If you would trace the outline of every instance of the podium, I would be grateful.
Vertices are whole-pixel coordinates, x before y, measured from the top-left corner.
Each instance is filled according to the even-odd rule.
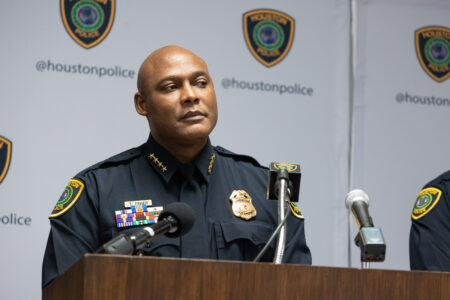
[[[225,261],[111,255],[87,254],[44,289],[42,295],[44,300],[68,300],[75,299],[79,300],[164,299],[231,299],[235,300],[246,299],[365,299],[450,299],[450,273],[440,272],[381,270],[373,269],[368,270],[345,268],[306,266],[289,264],[275,265],[271,263],[260,263]]]

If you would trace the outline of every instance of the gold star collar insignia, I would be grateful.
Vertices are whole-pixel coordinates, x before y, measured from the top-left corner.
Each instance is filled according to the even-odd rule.
[[[167,167],[156,157],[154,153],[150,153],[148,156],[148,157],[162,172],[166,172],[167,171]]]

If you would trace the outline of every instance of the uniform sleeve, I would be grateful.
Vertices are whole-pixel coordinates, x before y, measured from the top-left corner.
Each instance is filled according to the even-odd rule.
[[[311,254],[306,242],[305,235],[304,223],[304,219],[300,219],[290,213],[290,216],[288,216],[287,227],[287,240],[285,248],[285,252],[283,260],[286,263],[291,263],[300,264],[311,265],[312,261]]]
[[[51,281],[64,272],[73,264],[77,261],[86,253],[94,252],[99,246],[98,229],[98,215],[97,210],[94,204],[97,195],[94,182],[87,175],[81,179],[72,179],[69,183],[60,199],[57,203],[50,217],[50,231],[44,256],[42,274],[42,287],[48,285]],[[69,190],[72,180],[84,185],[81,191],[73,189]],[[58,211],[58,204],[60,211]]]
[[[450,218],[448,185],[440,183],[426,186],[420,193],[413,210],[412,217],[412,224],[410,234],[410,242],[409,246],[410,254],[410,266],[412,270],[425,270],[450,271]],[[433,192],[435,189],[441,192],[440,197],[435,197],[428,207],[425,196],[429,191]],[[423,215],[420,215],[421,211]]]
[[[285,248],[283,259],[283,263],[311,265],[312,261],[310,249],[307,245],[305,235],[305,220],[299,208],[295,205],[290,207],[291,210],[286,223],[287,225],[287,232]],[[264,199],[266,198],[268,171],[267,169],[260,173],[260,180],[264,197]],[[273,200],[262,200],[267,202],[271,202],[273,210],[272,209],[271,213],[276,221],[277,217],[277,201]],[[277,237],[272,244],[276,245]],[[276,246],[274,248],[275,251]]]

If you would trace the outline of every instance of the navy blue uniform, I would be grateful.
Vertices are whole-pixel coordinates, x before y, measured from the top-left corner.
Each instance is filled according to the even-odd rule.
[[[161,146],[150,136],[148,142],[137,148],[131,149],[95,165],[76,175],[70,188],[66,188],[50,218],[51,229],[44,257],[42,286],[44,286],[62,273],[86,253],[94,252],[102,245],[121,233],[129,234],[143,227],[117,228],[114,212],[124,209],[124,201],[152,199],[152,207],[165,206],[173,202],[181,201],[193,206],[195,213],[195,225],[185,236],[177,238],[161,237],[147,244],[143,251],[145,255],[159,256],[251,261],[255,257],[277,226],[277,201],[266,200],[266,189],[268,178],[268,169],[260,166],[252,157],[234,154],[221,147],[213,147],[209,142],[192,163],[182,164]],[[285,263],[311,264],[311,255],[305,240],[303,220],[291,214],[288,220],[288,233],[284,259]],[[256,216],[248,220],[233,214],[230,196],[234,190],[244,190],[251,198],[256,211]],[[273,244],[260,261],[272,261],[274,252]],[[195,182],[193,189],[185,174],[186,168]]]
[[[450,271],[450,172],[449,170],[424,186],[423,190],[420,192],[415,204],[412,215],[412,224],[410,234],[410,265],[412,270],[423,270]]]

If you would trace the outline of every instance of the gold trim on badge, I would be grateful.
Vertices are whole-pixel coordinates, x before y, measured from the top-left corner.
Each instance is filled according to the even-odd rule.
[[[450,77],[449,65],[443,65],[439,66],[430,61],[426,57],[426,46],[427,42],[434,38],[440,39],[445,43],[450,42],[450,29],[445,27],[435,26],[429,26],[420,28],[415,31],[415,38],[416,54],[419,60],[420,65],[423,69],[430,77],[440,83]],[[420,41],[422,36],[425,40],[422,45]],[[435,73],[443,73],[443,75],[439,77]]]
[[[431,188],[426,188],[421,191],[418,195],[411,215],[412,219],[417,220],[421,218],[431,211],[439,201],[442,194],[442,191],[436,188],[429,187]]]
[[[230,196],[229,198],[232,203],[232,211],[235,216],[241,218],[245,220],[248,220],[256,216],[256,210],[252,203],[252,199],[248,193],[246,191],[242,190],[234,190]]]
[[[68,20],[65,12],[66,8],[66,3],[65,5],[66,0],[60,0],[60,11],[64,26],[67,31],[76,43],[87,49],[91,48],[102,42],[106,37],[109,33],[112,27],[115,17],[115,0],[111,0],[111,8],[110,17],[106,28],[104,32],[100,33],[94,30],[94,34],[100,35],[94,39],[91,43],[84,43],[75,33],[77,32],[81,37],[81,34],[88,34],[82,30],[80,30],[79,34],[76,30],[72,30],[69,24],[69,20]],[[106,6],[107,0],[96,0]],[[71,3],[74,0],[70,0]]]
[[[67,185],[65,190],[60,198],[56,204],[52,212],[48,218],[53,218],[61,215],[68,211],[76,202],[81,194],[84,188],[84,183],[79,180],[75,179],[71,179]]]
[[[1,136],[0,137],[0,148],[1,150],[4,146],[6,150],[2,150],[6,152],[5,158],[6,156],[5,162],[2,167],[1,165],[0,168],[0,183],[2,182],[6,175],[10,165],[12,149],[12,142],[5,138]]]
[[[293,42],[295,27],[295,20],[291,16],[279,11],[267,9],[259,9],[250,11],[243,14],[243,28],[245,41],[252,55],[261,63],[267,67],[270,67],[282,61],[286,56],[290,50]],[[249,23],[258,24],[266,21],[277,24],[282,24],[283,27],[288,25],[290,34],[286,37],[287,41],[285,44],[284,42],[276,49],[270,50],[266,50],[259,46],[257,46],[257,42],[253,39],[255,32],[249,32]],[[264,59],[264,57],[278,57],[274,60],[269,62]],[[282,34],[285,35],[289,32],[282,29]],[[285,49],[280,53],[278,50]],[[255,47],[251,44],[255,44]]]
[[[301,212],[296,203],[292,202],[289,202],[289,206],[291,210],[291,211],[296,217],[300,219],[304,219],[304,217]]]

